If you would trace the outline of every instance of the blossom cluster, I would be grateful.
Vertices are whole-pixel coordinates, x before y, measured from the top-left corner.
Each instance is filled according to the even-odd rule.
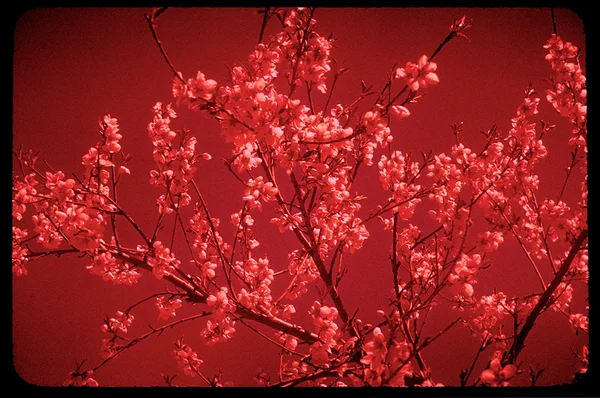
[[[364,344],[363,349],[366,355],[361,358],[361,362],[369,367],[365,372],[365,377],[370,385],[376,386],[381,384],[381,377],[386,367],[385,363],[388,353],[386,338],[379,327],[376,327],[373,331],[370,339]]]
[[[229,292],[226,287],[222,287],[216,294],[212,294],[208,296],[207,303],[214,311],[211,317],[207,322],[202,334],[208,345],[212,345],[218,342],[224,342],[233,337],[235,331],[234,327],[236,322],[233,318],[232,315],[236,308],[235,304],[228,296]]]
[[[118,181],[118,176],[129,170],[123,165],[115,174],[115,155],[121,151],[119,127],[116,119],[106,115],[100,122],[102,140],[88,150],[87,154],[81,158],[85,170],[82,182],[67,178],[62,171],[47,171],[42,174],[35,169],[35,160],[38,158],[30,153],[19,153],[18,158],[35,172],[23,175],[23,180],[16,180],[13,185],[13,218],[19,222],[29,206],[34,210],[31,219],[37,243],[41,244],[47,250],[58,249],[65,240],[72,247],[82,252],[96,250],[105,244],[103,239],[110,214],[114,214],[117,209],[110,197],[109,183],[112,179],[114,186]],[[20,232],[13,235],[15,267],[15,273],[24,274],[25,252],[16,248],[25,236]]]
[[[579,62],[579,51],[578,47],[569,42],[565,42],[554,33],[544,46],[548,53],[545,58],[551,64],[553,73],[551,80],[553,88],[546,90],[546,98],[561,115],[569,119],[573,125],[573,137],[569,140],[570,145],[586,146],[587,122],[587,97],[586,78]]]
[[[360,361],[365,367],[363,373],[363,381],[370,386],[379,386],[383,385],[398,386],[404,387],[410,385],[427,386],[442,385],[438,383],[433,383],[429,378],[421,378],[415,377],[415,370],[410,361],[412,356],[410,345],[405,341],[400,341],[392,336],[387,337],[380,327],[375,327],[367,339],[362,347],[364,354]],[[398,311],[395,312],[390,320],[390,326],[394,325],[399,326],[400,319]]]
[[[263,178],[264,177],[260,176],[255,179],[250,178],[247,183],[247,187],[244,193],[243,199],[249,204],[250,209],[255,209],[262,210],[262,205],[259,198],[266,202],[275,200],[275,196],[279,192],[277,188],[273,186],[273,182],[267,182],[265,183]]]
[[[152,267],[152,272],[158,279],[162,279],[166,275],[172,274],[179,267],[181,263],[162,242],[157,240],[153,243],[152,248],[146,252],[147,259],[146,260],[147,264]]]
[[[200,209],[196,203],[194,215],[189,219],[189,228],[192,237],[191,248],[193,255],[192,263],[197,265],[200,271],[200,278],[203,288],[207,288],[209,281],[216,277],[217,262],[219,259],[219,253],[226,253],[228,250],[228,245],[219,234],[217,229],[220,224],[220,220],[216,218],[209,219],[205,211]]]
[[[507,386],[510,379],[516,375],[518,368],[513,364],[508,364],[502,367],[501,360],[501,351],[495,351],[490,362],[488,370],[487,368],[481,373],[480,378],[484,384],[494,386]]]
[[[237,262],[234,266],[235,271],[245,283],[247,288],[241,288],[238,294],[238,301],[247,308],[257,309],[261,306],[268,310],[272,305],[271,289],[269,288],[274,278],[273,276],[274,272],[270,265],[268,258],[260,258],[257,260],[253,258],[249,258],[242,262]]]
[[[29,250],[21,244],[27,236],[28,232],[17,227],[13,226],[12,229],[12,271],[14,275],[18,276],[27,275],[27,270],[24,265],[27,263],[28,259]]]
[[[134,319],[133,315],[127,312],[117,311],[116,316],[112,318],[106,318],[101,328],[102,332],[108,334],[109,336],[102,339],[102,343],[103,353],[105,357],[111,357],[119,352],[123,345],[121,345],[123,338],[122,334],[126,334]]]
[[[406,157],[401,151],[395,151],[388,157],[383,154],[378,164],[379,170],[379,178],[383,188],[390,191],[392,194],[391,201],[402,205],[393,208],[393,213],[398,213],[401,220],[408,220],[413,216],[417,204],[421,201],[417,196],[421,189],[420,185],[414,183],[415,179],[419,174],[419,164],[415,162],[408,163]]]
[[[313,324],[318,335],[320,341],[313,343],[309,350],[312,356],[312,360],[317,364],[322,364],[327,363],[332,346],[334,347],[339,336],[338,326],[335,321],[338,317],[338,311],[335,307],[323,306],[319,301],[315,301],[312,305],[310,311],[309,311],[313,319]]]
[[[192,376],[196,376],[199,372],[199,367],[203,362],[198,356],[196,352],[188,345],[183,342],[183,338],[179,340],[177,340],[175,344],[176,348],[173,352],[173,354],[186,375]]]
[[[165,298],[165,296],[158,296],[156,302],[157,307],[159,311],[158,319],[167,319],[171,317],[176,317],[176,310],[182,307],[182,300],[179,298],[171,296],[172,297]]]
[[[288,255],[288,271],[293,278],[286,292],[286,298],[290,300],[298,299],[299,298],[308,292],[308,285],[319,277],[319,274],[313,259],[306,253],[299,250],[296,250],[289,254]]]
[[[298,8],[294,10],[290,10],[284,22],[285,27],[284,31],[278,34],[276,38],[281,52],[280,57],[288,62],[284,67],[286,71],[286,77],[291,85],[297,85],[301,79],[309,83],[315,84],[318,90],[326,93],[325,74],[330,71],[329,58],[332,41],[318,35],[314,30],[316,22],[311,16],[311,11],[307,8]]]
[[[110,251],[100,251],[98,250],[94,252],[92,263],[86,267],[91,274],[101,276],[103,280],[113,282],[113,284],[121,284],[129,286],[137,282],[141,275],[141,273],[130,264],[125,261],[116,259]]]
[[[154,147],[153,156],[157,168],[150,172],[150,183],[156,185],[162,185],[167,187],[167,193],[160,196],[157,200],[159,213],[169,214],[175,209],[190,204],[191,197],[187,192],[189,183],[193,178],[197,168],[193,166],[200,157],[210,160],[210,154],[197,155],[196,150],[197,140],[186,131],[182,131],[179,148],[172,142],[178,134],[170,129],[170,123],[172,119],[176,118],[176,114],[169,104],[165,105],[159,102],[153,107],[154,119],[148,126],[148,133]]]

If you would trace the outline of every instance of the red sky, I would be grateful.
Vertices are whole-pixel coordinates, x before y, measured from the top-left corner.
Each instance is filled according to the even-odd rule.
[[[120,120],[123,150],[135,155],[129,165],[132,172],[119,192],[122,205],[145,230],[153,228],[157,216],[155,202],[158,191],[148,185],[152,146],[145,131],[156,101],[170,102],[172,74],[155,45],[143,14],[147,9],[64,8],[30,10],[17,21],[14,40],[13,148],[41,149],[41,157],[58,170],[81,173],[81,157],[97,140],[97,119],[108,113]],[[476,149],[482,145],[480,132],[496,124],[505,134],[529,83],[543,95],[551,69],[542,46],[553,31],[549,9],[492,9],[422,8],[320,9],[315,12],[323,37],[332,32],[336,39],[332,57],[351,70],[341,78],[331,103],[349,103],[360,94],[360,80],[381,88],[389,68],[431,53],[447,33],[452,20],[464,14],[473,19],[473,27],[467,31],[470,41],[458,39],[450,43],[436,58],[440,83],[426,90],[426,96],[411,108],[411,118],[391,122],[395,148],[405,151],[449,152],[454,140],[450,125],[464,121],[465,141]],[[29,276],[13,279],[13,340],[15,369],[26,382],[43,385],[61,385],[78,362],[85,359],[88,366],[100,362],[102,320],[166,285],[147,274],[134,287],[113,286],[86,272],[87,261],[65,256],[41,260],[28,265]],[[278,350],[240,324],[235,338],[227,344],[206,348],[199,335],[202,322],[183,326],[141,343],[104,367],[96,375],[102,385],[122,386],[162,384],[161,374],[179,374],[175,384],[187,385],[200,381],[182,375],[172,355],[173,341],[183,335],[203,360],[207,375],[223,370],[225,379],[241,385],[255,385],[253,378],[261,367],[274,374]],[[188,78],[198,70],[219,82],[226,83],[227,65],[243,62],[257,41],[262,17],[252,9],[173,9],[160,16],[157,29],[174,64]],[[209,152],[214,160],[201,163],[196,179],[213,215],[222,219],[224,237],[229,238],[228,217],[240,208],[242,190],[218,159],[229,156],[231,148],[220,136],[216,124],[201,114],[181,109],[175,127],[189,127],[198,139],[199,152]],[[391,287],[387,259],[391,238],[373,223],[370,240],[351,260],[350,273],[341,286],[341,295],[366,323],[375,321],[375,310],[387,306],[385,293]],[[531,334],[522,356],[524,363],[546,368],[541,384],[568,383],[575,368],[570,348],[580,348],[587,339],[574,336],[565,317],[551,311],[543,315]],[[435,381],[457,385],[459,370],[470,365],[479,342],[457,326],[424,352]],[[494,287],[510,295],[530,293],[537,280],[515,244],[506,243],[475,289],[489,295]],[[541,119],[558,125],[545,142],[550,154],[540,165],[541,195],[555,195],[560,189],[570,153],[565,144],[571,129],[541,96]],[[281,270],[289,250],[294,248],[291,234],[280,235],[269,221],[274,206],[266,206],[256,223],[265,222],[265,228],[257,231],[262,248]],[[555,12],[559,35],[581,47],[585,47],[583,24],[574,12],[559,8]],[[376,167],[368,169],[354,188],[368,196],[370,205],[384,197],[376,176]],[[155,307],[150,305],[137,311],[132,333],[143,333],[147,323],[157,324]],[[430,324],[432,334],[456,317],[456,313],[441,305]],[[580,291],[575,300],[580,309],[587,292]],[[305,300],[295,308],[308,311],[311,300]],[[265,34],[274,34],[278,26],[272,21]],[[184,253],[183,246],[175,247],[175,253]]]

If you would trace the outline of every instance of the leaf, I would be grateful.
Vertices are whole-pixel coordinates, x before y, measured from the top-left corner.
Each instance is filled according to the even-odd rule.
[[[454,34],[456,35],[454,36],[462,38],[468,41],[469,43],[470,41],[469,37],[464,34],[460,32],[458,32]]]
[[[346,67],[344,67],[339,70],[337,75],[340,76],[344,73],[350,70],[350,68]]]

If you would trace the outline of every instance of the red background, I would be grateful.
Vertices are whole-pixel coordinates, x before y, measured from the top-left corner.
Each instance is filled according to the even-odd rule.
[[[561,187],[570,152],[565,144],[571,130],[542,96],[551,72],[542,47],[553,30],[549,9],[374,9],[318,9],[315,15],[323,37],[332,32],[337,40],[331,56],[351,70],[341,80],[330,104],[351,102],[360,93],[360,80],[381,88],[391,65],[415,61],[423,54],[430,54],[446,35],[453,19],[464,14],[473,19],[473,27],[466,32],[471,40],[453,40],[437,57],[440,84],[426,90],[426,96],[411,108],[411,118],[392,122],[395,149],[417,152],[430,150],[449,153],[453,140],[450,124],[464,122],[465,142],[474,149],[483,145],[479,130],[486,130],[496,123],[505,134],[529,82],[542,94],[541,119],[558,125],[545,141],[550,154],[537,168],[542,182],[540,196],[556,195]],[[13,148],[41,149],[41,156],[57,170],[82,173],[81,157],[97,140],[97,117],[110,113],[121,125],[123,151],[135,155],[129,165],[132,172],[120,189],[121,204],[145,230],[152,230],[157,216],[155,201],[160,192],[148,185],[152,146],[145,132],[155,101],[170,102],[172,75],[154,43],[142,9],[38,9],[27,12],[18,21],[15,29]],[[87,369],[100,361],[101,321],[155,291],[164,289],[166,284],[147,274],[133,287],[114,286],[85,271],[88,260],[66,257],[44,259],[28,265],[29,276],[13,279],[13,340],[15,369],[26,382],[42,385],[60,385],[83,358]],[[96,379],[104,386],[162,385],[160,373],[179,374],[174,384],[187,385],[201,382],[181,374],[171,353],[174,340],[182,336],[199,353],[207,376],[223,369],[225,379],[241,385],[255,385],[253,378],[262,367],[275,377],[278,349],[239,324],[235,338],[227,344],[206,348],[198,334],[204,321],[198,321],[147,340],[99,369]],[[159,34],[177,68],[188,78],[198,70],[225,85],[228,65],[243,62],[257,41],[262,17],[252,9],[169,9],[158,21]],[[173,128],[190,127],[199,140],[198,151],[212,153],[213,161],[201,163],[196,179],[213,215],[222,219],[222,235],[230,240],[229,215],[241,208],[241,187],[218,160],[231,154],[213,121],[200,114],[181,109]],[[386,308],[391,283],[387,258],[391,237],[375,222],[369,226],[371,237],[360,252],[349,258],[351,270],[339,289],[350,313],[359,308],[358,318],[374,323],[376,309]],[[564,316],[551,310],[543,315],[530,335],[521,358],[525,364],[546,368],[541,384],[569,382],[575,363],[570,348],[581,348],[588,338],[575,336]],[[493,286],[510,295],[530,293],[538,288],[535,274],[511,239],[506,240],[490,269],[481,275],[475,294],[491,294]],[[456,386],[460,369],[469,366],[479,344],[465,329],[456,326],[422,354],[433,370],[433,380]],[[286,252],[295,247],[292,234],[279,234],[273,224],[266,224],[264,229],[255,229],[263,251],[267,253],[277,271],[285,267]],[[555,12],[559,35],[583,48],[585,44],[583,24],[574,12],[559,8]],[[385,197],[376,181],[376,167],[362,168],[355,189],[369,197],[364,214]],[[146,324],[158,325],[156,307],[151,303],[134,311],[133,335],[147,331]],[[436,308],[425,331],[433,335],[456,317],[456,313],[443,304]],[[588,292],[580,285],[574,307],[581,313]],[[272,204],[255,217],[258,224],[273,217]],[[420,213],[412,221],[427,230],[433,224]],[[312,300],[304,300],[295,306],[299,313],[306,313]],[[577,198],[579,188],[573,183],[568,198]],[[488,349],[479,362],[479,372],[492,351]],[[266,35],[277,32],[275,20],[270,22]],[[174,246],[175,253],[184,256],[184,245]],[[315,99],[318,109],[325,103],[322,97]],[[195,308],[188,308],[180,313],[190,315]],[[129,234],[130,246],[139,243]],[[516,384],[528,382],[523,374]]]

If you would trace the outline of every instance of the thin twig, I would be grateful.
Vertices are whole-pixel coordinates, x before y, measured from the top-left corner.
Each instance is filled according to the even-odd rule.
[[[417,247],[422,244],[428,239],[443,229],[443,225],[440,225],[440,226],[431,232],[427,235],[419,239],[412,245],[410,249],[411,251],[415,249]]]
[[[47,256],[54,255],[60,256],[61,255],[71,253],[77,253],[80,251],[79,250],[75,248],[72,248],[68,249],[63,249],[53,250],[45,252],[33,252],[30,250],[28,254],[24,257],[31,258],[35,258],[35,259]]]
[[[265,6],[263,19],[259,35],[258,43],[260,44],[262,42],[265,29],[266,29],[267,24],[270,17],[269,13],[270,7],[266,7]]]
[[[461,385],[462,387],[466,386],[466,385],[471,374],[481,353],[484,351],[487,346],[490,336],[489,333],[484,339],[481,344],[472,363],[470,368],[464,377],[461,377]]]
[[[116,225],[116,217],[114,213],[110,215],[111,225],[117,248],[118,250],[120,247],[119,240]],[[111,178],[113,193],[113,198],[115,203],[118,202],[117,189],[117,183],[115,177],[115,171],[113,166],[111,169]],[[111,158],[110,160],[112,161],[113,156],[111,153]]]
[[[310,27],[311,23],[316,7],[312,7],[304,30],[303,32],[302,39],[299,46],[297,51],[292,74],[291,77],[290,84],[291,88],[288,97],[291,97],[297,86],[295,82],[297,77],[297,73],[300,62],[300,58],[305,49],[305,45],[307,40],[308,31]]]
[[[512,223],[508,219],[504,213],[504,209],[500,207],[500,205],[493,199],[491,195],[487,194],[489,198],[496,206],[500,211],[502,216],[513,235],[516,239],[519,245],[522,249],[533,268],[543,289],[546,290],[546,285],[542,276],[535,262],[531,256],[529,252],[525,247],[521,239],[517,233],[514,229]]]
[[[289,349],[283,345],[279,343],[274,340],[247,323],[240,317],[235,316],[235,318],[247,327],[268,341],[289,353],[295,355],[302,357],[303,355],[294,351]]]
[[[161,334],[160,333],[168,328],[172,328],[182,323],[188,322],[197,319],[207,316],[211,314],[210,312],[203,312],[200,314],[198,314],[172,322],[159,328],[154,328],[149,332],[143,335],[132,340],[126,345],[121,347],[112,355],[108,357],[94,367],[89,370],[95,372],[104,365],[114,358],[119,354],[125,350],[132,347],[140,342],[157,333]]]
[[[315,115],[315,109],[313,104],[312,95],[312,83],[310,83],[307,81],[305,81],[309,103],[309,106],[312,114]]]
[[[462,320],[461,316],[453,321],[447,326],[433,337],[431,338],[427,337],[421,345],[420,349],[422,349],[433,343],[436,340],[444,334],[457,323]]]
[[[176,77],[185,85],[186,83],[176,69],[170,60],[165,51],[161,41],[158,36],[156,29],[156,23],[158,16],[164,12],[169,7],[164,7],[153,10],[152,15],[145,14],[145,17],[147,20],[153,36],[154,40],[157,44],[162,55],[170,68],[173,72]]]
[[[119,205],[114,201],[110,197],[103,194],[97,194],[107,199],[110,203],[116,207],[120,215],[122,215],[129,222],[142,238],[148,246],[151,246],[151,242],[144,233],[136,222],[122,209],[120,205]],[[72,174],[85,191],[92,193],[88,188],[83,188],[85,186],[80,179],[74,173]],[[93,193],[96,194],[98,193]]]
[[[456,31],[451,31],[438,46],[434,51],[430,57],[429,56],[428,61],[431,62],[435,57],[444,47],[447,44],[455,37],[456,37],[458,32]],[[385,106],[386,110],[405,92],[409,85],[405,85],[397,95]]]
[[[192,180],[191,182],[198,197],[202,206],[204,212],[206,216],[207,221],[211,230],[213,240],[223,266],[225,271],[224,275],[225,274],[228,285],[231,292],[235,298],[235,295],[231,281],[226,269],[227,265],[230,269],[232,264],[228,263],[222,250],[221,251],[221,246],[217,238],[216,228],[215,227],[209,212],[208,208],[196,183]]]
[[[151,295],[129,306],[125,311],[125,313],[128,313],[136,307],[141,304],[156,297],[169,295],[171,296],[184,295],[182,294],[167,292],[160,292]]]
[[[578,146],[571,154],[571,162],[567,169],[567,174],[562,186],[561,190],[557,198],[556,202],[559,203],[563,195],[573,168],[575,166],[578,149]]]

